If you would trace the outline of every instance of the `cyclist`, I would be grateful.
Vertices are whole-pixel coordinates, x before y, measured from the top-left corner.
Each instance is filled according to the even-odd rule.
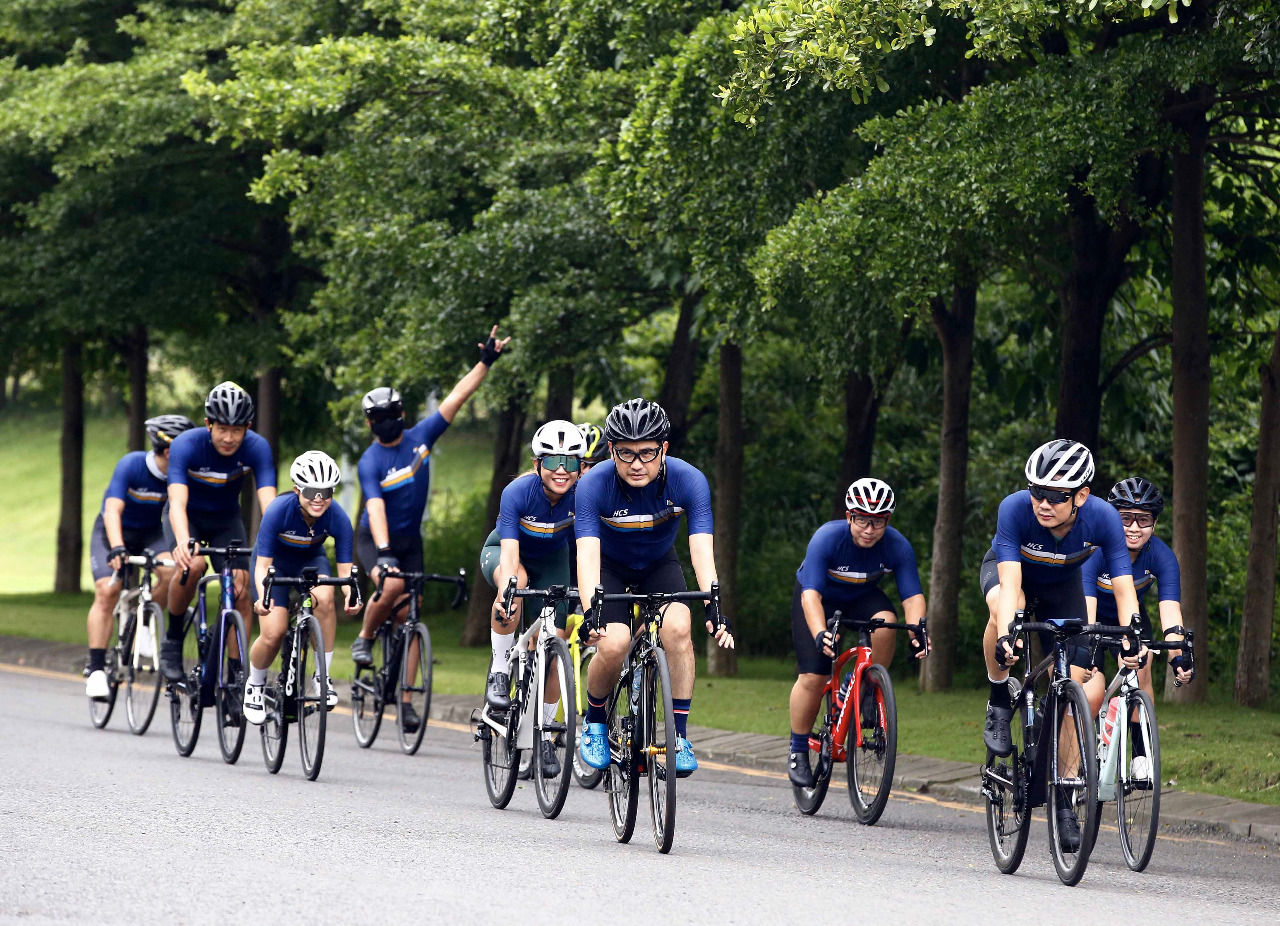
[[[638,397],[613,407],[604,429],[612,460],[595,466],[579,481],[575,510],[579,590],[589,611],[597,584],[609,595],[633,588],[640,592],[679,592],[688,589],[674,545],[681,513],[688,516],[690,553],[699,588],[707,592],[718,579],[714,561],[712,504],[706,476],[687,462],[667,455],[670,425],[666,413],[658,404]],[[588,674],[588,707],[580,753],[583,760],[594,768],[605,769],[610,761],[606,727],[606,704],[630,645],[631,609],[625,605],[603,605],[602,630],[592,636],[597,649]],[[660,634],[670,668],[677,743],[676,771],[683,778],[697,769],[697,761],[687,735],[687,720],[696,676],[689,607],[674,601],[666,606]],[[715,631],[709,606],[707,627],[721,647],[732,648],[735,643],[727,625]]]
[[[551,420],[535,431],[531,444],[535,470],[510,482],[502,493],[499,520],[481,552],[481,571],[488,583],[501,592],[512,575],[516,576],[518,588],[570,585],[570,560],[574,518],[574,493],[585,451],[585,442],[577,426],[565,420]],[[531,607],[534,614],[542,613],[543,599],[516,599],[508,615],[499,596],[491,615],[492,658],[486,686],[486,701],[493,710],[506,711],[509,707],[510,678],[506,670],[515,640],[515,626],[522,607]],[[539,754],[545,776],[553,779],[561,772],[552,741],[543,740]],[[543,710],[545,723],[553,720],[560,698],[558,678],[549,678]],[[557,602],[554,621],[556,635],[567,639],[567,602]]]
[[[594,465],[608,459],[608,449],[602,429],[597,425],[591,422],[583,422],[577,426],[581,432],[585,443],[585,454],[583,462],[583,473],[587,471]]]
[[[358,475],[365,502],[356,537],[356,548],[361,562],[376,580],[382,571],[423,571],[421,523],[429,495],[429,467],[424,465],[436,441],[450,425],[464,403],[476,392],[486,377],[490,366],[500,357],[510,338],[498,340],[496,324],[481,349],[480,361],[458,382],[433,415],[406,429],[401,394],[392,387],[377,387],[363,397],[362,409],[375,439],[358,461]],[[384,581],[384,595],[366,606],[361,630],[352,645],[352,659],[358,666],[372,665],[372,639],[404,592],[404,582],[393,578]]]
[[[1120,514],[1139,603],[1137,630],[1144,641],[1152,640],[1153,628],[1143,599],[1154,585],[1158,585],[1159,616],[1163,630],[1180,629],[1182,622],[1179,566],[1173,551],[1159,538],[1154,536],[1154,529],[1164,506],[1164,499],[1158,488],[1142,477],[1129,477],[1117,483],[1109,492],[1108,501]],[[1114,625],[1119,619],[1111,577],[1100,554],[1096,553],[1086,560],[1080,572],[1089,620]],[[1096,659],[1087,667],[1072,666],[1072,674],[1084,687],[1094,715],[1100,710],[1106,684],[1102,671],[1105,652],[1099,651]],[[1146,747],[1135,725],[1131,739],[1135,752],[1132,771],[1135,778],[1142,779],[1149,776],[1149,765],[1141,751]],[[1169,665],[1184,685],[1194,679],[1194,668],[1184,654],[1170,651]],[[1140,687],[1154,698],[1151,664],[1147,660],[1137,670]],[[1173,639],[1182,638],[1175,632]]]
[[[1008,633],[1017,611],[1033,604],[1038,621],[1074,620],[1087,621],[1087,611],[1078,572],[1086,559],[1098,549],[1109,570],[1123,624],[1139,609],[1120,517],[1113,507],[1091,496],[1088,484],[1096,469],[1090,449],[1075,440],[1058,439],[1043,444],[1030,455],[1025,467],[1028,489],[1009,495],[1001,502],[993,544],[981,563],[980,582],[990,612],[983,645],[990,686],[984,733],[985,747],[998,756],[1012,753],[1009,725],[1013,713],[1007,680],[1009,667],[1017,660],[1021,644]],[[1062,801],[1058,825],[1065,851],[1077,851],[1080,839],[1078,821],[1068,801]],[[1136,665],[1140,654],[1124,658]]]
[[[846,617],[857,620],[879,618],[893,624],[897,619],[892,603],[877,585],[886,574],[893,574],[907,624],[917,625],[927,612],[913,547],[901,533],[888,525],[896,504],[891,486],[876,478],[861,478],[851,484],[846,494],[846,516],[819,526],[809,544],[794,587],[792,606],[792,630],[799,674],[790,697],[791,737],[789,779],[799,787],[812,788],[816,782],[810,765],[809,734],[818,711],[824,686],[831,676],[836,640],[827,630],[827,622],[838,609]],[[873,634],[872,649],[875,662],[888,666],[895,648],[894,631],[882,630]],[[861,712],[865,724],[874,716],[874,693],[865,691]],[[909,640],[916,658],[922,658],[927,652],[912,633]]]
[[[177,566],[168,593],[168,628],[161,650],[161,669],[166,680],[180,681],[184,614],[198,587],[194,578],[204,573],[205,557],[190,555],[187,542],[193,537],[205,544],[222,547],[233,541],[246,546],[247,534],[240,513],[240,490],[245,473],[253,472],[260,509],[265,512],[276,496],[276,472],[268,441],[248,428],[254,419],[254,402],[242,388],[230,381],[216,385],[205,400],[205,429],[194,428],[179,435],[172,443],[168,473],[168,501],[161,515],[165,541]],[[236,557],[233,563],[237,610],[251,623],[247,557]],[[221,570],[224,556],[213,556],[214,570]],[[184,585],[182,572],[189,569],[191,574]]]
[[[149,418],[144,426],[152,445],[151,451],[131,451],[119,461],[104,495],[101,510],[93,525],[90,544],[90,563],[94,584],[94,598],[87,619],[89,654],[86,693],[90,698],[107,698],[110,690],[105,671],[105,654],[111,631],[112,614],[122,588],[113,578],[126,556],[140,554],[145,550],[162,551],[161,510],[165,499],[170,443],[179,434],[196,426],[188,417],[174,414]],[[154,600],[163,610],[167,600],[169,569],[157,569],[154,584]],[[137,633],[136,642],[140,655],[150,656],[150,636]]]
[[[322,451],[309,450],[295,459],[289,469],[294,491],[277,497],[263,515],[254,549],[253,564],[253,595],[261,629],[249,652],[249,674],[245,687],[244,718],[258,726],[266,720],[264,693],[268,669],[278,653],[289,626],[289,587],[273,587],[268,602],[264,594],[264,582],[272,565],[281,576],[300,577],[303,569],[315,567],[319,576],[332,575],[323,543],[332,536],[339,578],[350,576],[353,560],[353,531],[349,517],[332,495],[342,476],[334,460]],[[331,674],[337,621],[333,586],[320,586],[310,591],[325,641],[325,670]],[[334,708],[339,698],[331,682],[327,695],[328,708]],[[360,607],[353,594],[348,596],[347,614],[357,613]]]

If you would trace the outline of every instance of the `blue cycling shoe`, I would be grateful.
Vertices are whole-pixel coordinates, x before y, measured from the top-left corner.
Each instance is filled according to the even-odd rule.
[[[690,741],[682,736],[677,738],[676,770],[678,778],[688,777],[699,767]]]
[[[597,769],[605,769],[610,765],[610,758],[606,725],[602,723],[588,723],[585,727],[581,740],[580,753],[582,760],[590,766]]]

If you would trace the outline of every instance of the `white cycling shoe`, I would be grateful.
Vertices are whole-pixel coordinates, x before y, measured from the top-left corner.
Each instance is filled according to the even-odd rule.
[[[90,673],[86,680],[86,697],[97,700],[106,700],[110,695],[110,686],[105,671],[100,669]]]
[[[332,679],[330,679],[326,696],[326,710],[333,710],[338,704],[338,695]],[[313,676],[310,692],[310,696],[314,697],[318,695],[320,688],[320,680],[318,676]]]
[[[265,703],[265,685],[257,685],[247,682],[246,684],[242,709],[244,717],[249,723],[260,726],[264,723],[266,718]]]

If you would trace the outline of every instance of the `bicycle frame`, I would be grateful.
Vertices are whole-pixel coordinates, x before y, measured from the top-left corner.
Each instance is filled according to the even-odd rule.
[[[860,642],[846,650],[833,660],[832,675],[824,687],[823,694],[831,694],[825,726],[831,730],[832,748],[832,760],[842,762],[847,760],[847,738],[850,722],[858,711],[853,705],[860,705],[862,676],[865,669],[873,663],[869,629],[862,629],[860,633]],[[844,669],[852,661],[853,676],[851,689],[843,699],[840,694],[840,681]],[[810,736],[810,750],[820,753],[822,744],[818,739]],[[863,734],[861,723],[856,724],[856,744],[861,747]],[[830,716],[833,709],[837,717]]]
[[[131,569],[124,582],[125,589],[122,593],[116,607],[116,616],[118,621],[117,634],[122,635],[129,612],[134,611],[137,615],[131,649],[130,668],[136,670],[140,668],[136,634],[142,632],[142,618],[146,611],[146,605],[153,601],[152,590],[154,569],[159,566],[172,567],[173,561],[156,557],[153,551],[147,549],[140,555],[126,557],[125,565],[141,569],[137,586],[130,585]],[[158,658],[159,633],[157,627],[151,626],[153,659]]]
[[[233,561],[236,556],[253,552],[250,548],[244,548],[233,542],[225,548],[202,547],[194,539],[188,544],[194,555],[222,555],[224,560],[222,569],[217,573],[199,578],[196,595],[196,614],[198,651],[200,658],[199,687],[202,707],[213,704],[215,688],[227,688],[220,655],[224,648],[228,622],[227,613],[235,610],[235,594]],[[210,632],[207,617],[207,585],[214,581],[220,582],[220,606],[216,641]],[[247,662],[247,640],[237,640],[239,656],[242,662]]]
[[[457,576],[410,572],[383,572],[379,574],[377,590],[371,600],[376,601],[381,597],[383,584],[387,578],[396,578],[405,582],[405,588],[401,598],[395,602],[386,621],[379,629],[379,633],[390,625],[385,638],[387,649],[382,668],[378,673],[379,692],[370,692],[381,697],[384,704],[394,700],[397,682],[394,676],[404,649],[416,626],[421,623],[420,610],[420,601],[427,582],[441,582],[457,585],[457,590],[450,608],[455,609],[467,598],[465,579],[465,569],[460,569]],[[407,613],[403,622],[398,621],[399,613],[406,608]],[[361,684],[357,678],[356,685]]]

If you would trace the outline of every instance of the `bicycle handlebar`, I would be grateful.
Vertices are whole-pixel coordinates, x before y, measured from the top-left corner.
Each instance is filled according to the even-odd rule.
[[[124,557],[121,568],[113,571],[112,584],[123,584],[124,567],[133,566],[142,568],[149,572],[154,571],[157,567],[170,568],[176,566],[172,559],[159,556],[153,551],[145,548],[141,555],[128,555]]]
[[[211,555],[226,557],[229,560],[242,554],[253,554],[253,546],[240,546],[238,541],[232,540],[226,547],[215,547],[202,545],[197,538],[189,538],[187,545],[189,554],[193,557]],[[190,566],[183,570],[179,583],[185,586],[190,573]]]
[[[912,633],[920,644],[927,650],[928,644],[927,618],[922,618],[919,624],[914,625],[905,623],[889,622],[879,618],[869,618],[857,620],[845,617],[841,611],[836,610],[827,622],[827,630],[835,638],[841,628],[853,630],[866,630],[887,629],[897,631],[908,631]]]
[[[408,572],[397,570],[389,570],[384,568],[379,570],[378,578],[376,583],[377,589],[370,601],[377,601],[381,599],[383,592],[383,585],[388,578],[397,578],[411,584],[420,584],[430,581],[455,584],[456,590],[450,605],[451,610],[456,610],[460,604],[468,599],[468,594],[466,584],[466,572],[464,568],[459,569],[458,575],[454,576],[416,572]]]
[[[319,577],[317,567],[308,567],[303,569],[303,575],[298,577],[279,577],[274,566],[269,567],[264,581],[263,600],[269,604],[273,585],[283,587],[296,587],[308,590],[320,586],[348,587],[352,589],[349,600],[353,601],[357,606],[362,602],[358,579],[359,573],[358,567],[353,565],[351,573],[348,577]]]
[[[650,604],[656,607],[671,602],[704,601],[709,611],[714,610],[713,634],[723,630],[732,633],[730,621],[724,616],[720,607],[719,582],[713,582],[710,591],[661,592],[637,593],[626,592],[605,594],[602,585],[597,585],[592,601],[591,615],[583,620],[578,632],[580,641],[585,643],[593,630],[598,630],[603,626],[602,617],[603,604],[610,602]]]

